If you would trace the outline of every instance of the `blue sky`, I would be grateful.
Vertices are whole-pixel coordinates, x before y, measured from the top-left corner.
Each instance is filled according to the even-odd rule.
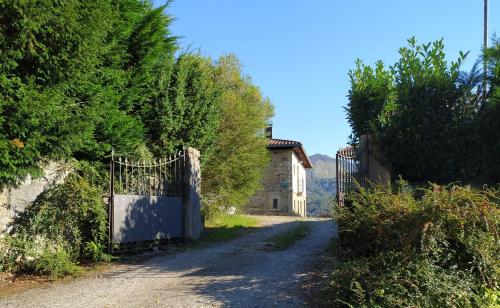
[[[346,96],[349,88],[348,71],[353,68],[355,59],[360,57],[366,64],[373,64],[378,58],[388,65],[394,64],[398,57],[397,49],[406,44],[407,38],[414,36],[422,43],[443,38],[449,59],[456,59],[460,50],[471,52],[464,68],[468,69],[479,56],[482,44],[483,0],[390,1],[386,0],[366,1],[314,0],[309,1],[279,0],[175,0],[166,11],[177,19],[172,26],[173,33],[182,37],[180,41],[183,48],[199,49],[203,54],[214,58],[227,53],[235,53],[244,66],[244,71],[275,105],[274,134],[276,138],[292,139],[302,141],[309,155],[319,153],[333,156],[337,149],[345,145],[350,131],[343,109],[347,101]],[[500,0],[489,0],[489,19],[490,35],[496,31],[500,36]],[[165,2],[154,0],[156,6]]]

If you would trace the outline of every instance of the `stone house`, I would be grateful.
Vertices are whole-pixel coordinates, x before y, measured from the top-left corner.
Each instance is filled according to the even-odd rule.
[[[271,160],[264,173],[262,185],[263,187],[249,202],[246,208],[247,214],[266,215],[289,215],[307,217],[306,169],[312,168],[311,163],[301,143],[297,141],[272,138],[272,131],[270,127],[267,132],[269,138],[269,142],[267,147],[271,156]]]

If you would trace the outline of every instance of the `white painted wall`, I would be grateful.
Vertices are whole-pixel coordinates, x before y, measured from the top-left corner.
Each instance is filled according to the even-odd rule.
[[[306,170],[299,160],[295,153],[292,152],[292,174],[293,192],[295,193],[302,192],[305,197],[306,195],[307,188],[306,177]]]

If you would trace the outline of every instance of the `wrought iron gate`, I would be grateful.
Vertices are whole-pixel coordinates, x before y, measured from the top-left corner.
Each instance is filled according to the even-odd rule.
[[[354,189],[359,185],[364,187],[367,183],[368,155],[363,155],[358,150],[353,147],[346,147],[336,152],[336,183],[337,201],[341,206],[345,205],[345,198],[346,194]],[[362,159],[362,157],[366,157],[366,159]]]
[[[171,157],[144,161],[112,156],[110,167],[110,191],[109,214],[109,251],[113,252],[114,248],[125,243],[137,243],[158,240],[183,237],[183,177],[185,158],[184,150]]]

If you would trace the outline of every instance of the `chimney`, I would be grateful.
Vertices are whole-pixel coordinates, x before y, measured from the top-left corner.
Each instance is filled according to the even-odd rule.
[[[273,138],[272,133],[272,124],[269,124],[265,130],[265,135],[268,139],[272,139]]]

